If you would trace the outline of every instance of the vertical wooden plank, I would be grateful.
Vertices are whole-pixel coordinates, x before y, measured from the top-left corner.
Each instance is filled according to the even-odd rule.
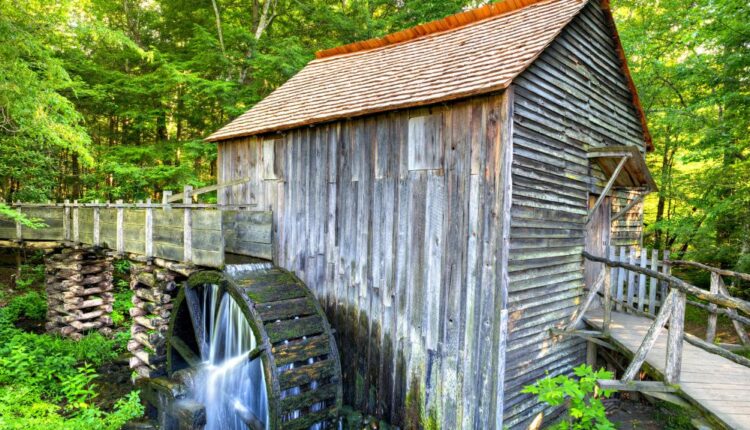
[[[116,211],[116,249],[117,253],[121,255],[124,254],[124,215],[123,200],[118,200],[115,202],[117,206]]]
[[[624,268],[618,268],[618,273],[617,277],[618,281],[617,288],[617,300],[622,303],[625,303],[624,291],[627,274]],[[626,247],[622,246],[623,247],[619,247],[619,255],[618,262],[626,262]],[[618,304],[617,310],[622,312],[623,306]]]
[[[22,235],[23,229],[22,224],[18,221],[16,221],[16,238],[20,243],[23,239],[23,233]],[[17,206],[15,208],[20,215],[22,213],[22,209],[20,205],[20,202],[17,202]]]
[[[74,200],[73,207],[73,217],[72,224],[73,234],[72,238],[73,242],[77,244],[80,243],[79,217],[79,205],[77,200]]]
[[[653,315],[657,314],[656,313],[657,303],[657,293],[658,283],[656,278],[649,277],[650,284],[649,289],[649,303],[648,312]],[[652,249],[651,258],[651,270],[658,271],[658,249]]]
[[[192,262],[192,212],[189,207],[185,207],[183,213],[183,261],[188,262]],[[189,185],[185,185],[183,191],[183,204],[188,205],[192,204],[192,193],[193,187]]]
[[[706,330],[706,342],[713,343],[716,335],[717,321],[718,316],[716,312],[717,310],[717,305],[709,302],[709,312]],[[721,277],[718,273],[712,272],[710,274],[710,292],[713,294],[719,294],[719,285],[721,281]]]
[[[668,384],[678,384],[680,380],[680,376],[682,359],[684,328],[684,323],[686,299],[686,294],[678,290],[673,290],[674,300],[669,326],[667,345],[666,363],[665,372],[665,382]]]
[[[646,298],[646,275],[641,273],[638,280],[638,310],[643,312]],[[647,262],[648,264],[647,255],[647,250],[642,248],[639,250],[640,254],[640,262],[639,266],[642,268],[647,268]]]
[[[151,204],[151,200],[150,198],[146,200],[145,220],[144,237],[144,250],[146,257],[153,257],[153,205]]]
[[[67,199],[65,199],[63,205],[64,209],[63,217],[64,241],[71,241],[71,235],[70,214],[71,210],[70,205],[70,201]]]
[[[510,86],[503,94],[500,116],[499,142],[501,154],[499,170],[496,181],[497,191],[496,199],[500,201],[500,222],[494,227],[500,229],[498,248],[498,257],[495,262],[497,295],[495,299],[495,312],[499,317],[495,349],[496,353],[495,388],[494,418],[495,430],[503,430],[505,373],[505,363],[508,325],[508,307],[509,274],[508,266],[510,250],[511,210],[512,202],[513,128],[514,87]]]
[[[604,265],[603,302],[603,332],[606,337],[609,333],[612,307],[611,292],[612,274],[616,272],[616,268],[614,268]]]
[[[99,201],[95,199],[94,203],[93,214],[93,246],[100,246],[100,208]]]
[[[663,251],[662,262],[662,273],[669,275],[671,274],[671,266],[669,262],[670,260],[670,252],[668,249]],[[667,281],[661,281],[661,300],[662,304],[667,296],[669,287]]]
[[[627,304],[632,307],[634,303],[636,291],[635,272],[627,271]],[[636,251],[635,247],[629,247],[629,253],[628,260],[629,264],[636,265]]]
[[[480,221],[482,208],[481,193],[481,176],[484,158],[483,133],[485,122],[485,103],[477,103],[472,106],[470,127],[471,133],[471,167],[469,180],[468,203],[468,234],[466,268],[464,320],[464,332],[462,349],[463,365],[461,372],[463,376],[463,413],[461,427],[464,430],[474,429],[475,418],[478,408],[476,362],[482,359],[476,355],[479,325],[478,312],[481,289],[481,248],[482,226]]]

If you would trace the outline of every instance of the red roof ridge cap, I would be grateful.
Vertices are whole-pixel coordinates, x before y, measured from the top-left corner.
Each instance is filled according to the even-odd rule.
[[[377,38],[373,38],[315,52],[316,58],[314,62],[330,58],[397,45],[424,37],[439,35],[515,12],[541,3],[550,3],[561,0],[504,0],[496,3],[492,3],[422,24]]]

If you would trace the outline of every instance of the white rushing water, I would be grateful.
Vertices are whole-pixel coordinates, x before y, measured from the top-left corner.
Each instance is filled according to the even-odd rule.
[[[249,324],[239,306],[229,294],[222,292],[217,285],[206,285],[203,289],[203,300],[202,319],[204,323],[208,347],[202,353],[203,364],[196,377],[192,388],[193,398],[205,406],[207,422],[204,430],[243,430],[248,428],[247,422],[253,420],[268,429],[268,401],[261,358],[250,361],[247,354],[256,347],[256,341]]]

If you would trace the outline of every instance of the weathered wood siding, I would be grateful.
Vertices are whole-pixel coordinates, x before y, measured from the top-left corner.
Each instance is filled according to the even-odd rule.
[[[584,246],[584,220],[589,192],[600,192],[604,182],[600,172],[592,168],[585,155],[589,146],[618,145],[644,146],[643,135],[604,15],[594,1],[584,9],[532,66],[514,81],[515,97],[514,115],[513,196],[511,238],[508,342],[507,347],[505,395],[505,424],[513,428],[523,428],[543,407],[530,395],[519,393],[523,387],[544,376],[571,372],[572,367],[585,361],[585,342],[575,338],[553,339],[547,329],[568,319],[579,302],[583,284],[581,252]],[[612,233],[619,244],[640,235],[640,214],[629,218],[628,231]],[[612,206],[615,212],[623,205],[617,200]],[[641,214],[637,206],[633,213]]]
[[[501,94],[430,109],[408,110],[295,130],[267,138],[240,139],[219,144],[219,183],[251,175],[250,187],[234,187],[219,194],[220,203],[256,203],[256,209],[274,211],[274,262],[300,276],[321,300],[336,331],[344,374],[345,401],[408,428],[415,428],[422,417],[434,417],[443,428],[494,428],[498,385],[502,394],[501,317],[504,299],[498,275],[505,272],[502,248],[503,172],[502,161],[511,155],[502,151],[510,147],[509,96]]]

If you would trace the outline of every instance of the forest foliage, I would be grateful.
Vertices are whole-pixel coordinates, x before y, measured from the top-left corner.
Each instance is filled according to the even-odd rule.
[[[101,200],[158,198],[162,189],[180,190],[183,185],[199,186],[215,181],[215,147],[201,139],[263,98],[311,60],[316,50],[377,36],[482,4],[477,0],[30,0],[0,0],[0,168],[0,196],[8,200],[36,201],[70,199]],[[750,90],[750,7],[745,0],[615,0],[612,5],[630,66],[647,115],[655,149],[647,158],[660,189],[646,204],[647,245],[671,249],[679,255],[750,273]]]

